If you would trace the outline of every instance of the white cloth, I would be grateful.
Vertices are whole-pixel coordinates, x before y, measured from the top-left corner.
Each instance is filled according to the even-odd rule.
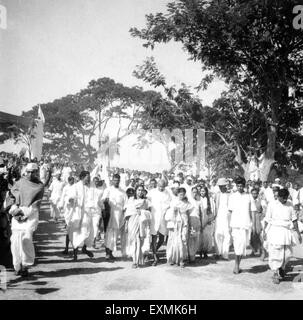
[[[266,202],[268,203],[274,200],[274,195],[273,190],[269,187],[265,188],[263,187],[262,186],[261,191],[264,195]]]
[[[71,221],[72,241],[73,247],[76,248],[85,245],[91,248],[93,241],[93,231],[92,214],[90,206],[88,199],[90,191],[90,189],[88,186],[84,185],[82,181],[80,181],[73,185],[72,191],[69,196],[69,200],[74,199],[73,213]]]
[[[104,192],[102,197],[102,201],[103,201],[108,198],[109,199],[110,211],[110,215],[109,222],[107,228],[110,229],[120,229],[124,223],[123,218],[124,220],[123,210],[127,201],[127,196],[125,192],[120,188],[116,188],[113,186],[108,187],[110,188],[106,188]]]
[[[62,180],[64,183],[68,183],[68,178],[71,176],[72,170],[69,166],[65,167],[67,166],[63,167],[62,172]]]
[[[293,190],[292,201],[294,206],[295,205],[301,204],[302,207],[303,205],[303,188],[302,188],[298,190]]]
[[[156,236],[159,231],[162,235],[167,235],[167,231],[165,218],[165,214],[168,209],[170,206],[170,202],[172,198],[168,190],[164,189],[162,192],[157,188],[149,191],[149,198],[151,205],[151,234]]]
[[[236,192],[230,196],[228,205],[229,209],[229,211],[232,211],[230,224],[231,228],[242,228],[247,229],[247,230],[251,228],[251,202],[250,195],[245,193],[242,193]]]
[[[290,201],[283,205],[280,201],[273,201],[267,210],[265,220],[268,224],[266,229],[267,237],[268,244],[277,245],[296,245],[295,240],[291,231],[293,227],[293,221],[297,220],[296,214]]]
[[[90,189],[89,200],[88,200],[90,204],[92,214],[94,239],[95,238],[96,238],[98,234],[99,228],[99,224],[101,217],[101,209],[103,206],[102,202],[102,198],[104,191],[105,190],[101,188],[91,187]]]
[[[28,207],[20,206],[20,208],[28,219],[24,222],[18,222],[14,217],[12,220],[12,228],[11,245],[11,249],[13,260],[14,269],[18,272],[21,268],[21,264],[24,266],[30,266],[34,264],[35,256],[35,252],[32,238],[33,232],[37,229],[39,218],[39,211],[37,206],[33,205]],[[9,211],[12,212],[16,207],[14,204]]]
[[[230,232],[229,227],[229,221],[230,219],[228,210],[228,206],[229,194],[227,193],[223,193],[219,192],[216,197],[216,206],[217,210],[215,224],[215,238],[216,250],[218,255],[222,255],[224,258],[228,258],[229,249],[231,240]]]
[[[57,205],[61,198],[64,186],[64,182],[62,181],[60,181],[56,178],[54,178],[49,188],[49,190],[51,193],[50,200],[53,204]]]
[[[235,255],[242,256],[246,256],[246,249],[249,244],[250,238],[250,231],[249,229],[241,228],[232,228],[232,234],[233,244]]]
[[[43,164],[40,168],[39,170],[39,174],[41,182],[45,184],[46,182],[47,176],[47,172],[48,170],[47,165]]]
[[[122,255],[125,256],[126,254],[127,238],[123,227],[124,223],[124,216],[123,211],[125,207],[127,200],[127,196],[125,192],[120,188],[116,188],[113,186],[111,186],[105,190],[102,197],[102,201],[108,198],[110,209],[110,215],[106,233],[105,238],[105,247],[113,251],[117,251],[117,241],[119,236],[120,236]]]

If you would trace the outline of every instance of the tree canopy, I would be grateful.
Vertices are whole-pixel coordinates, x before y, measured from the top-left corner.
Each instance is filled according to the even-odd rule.
[[[292,24],[294,16],[292,12],[296,2],[295,0],[176,0],[168,4],[166,13],[151,14],[146,16],[146,28],[139,30],[133,27],[130,31],[133,36],[142,39],[145,47],[153,48],[158,43],[166,43],[172,40],[182,43],[184,50],[189,54],[189,58],[201,63],[202,69],[209,72],[201,81],[200,88],[204,88],[216,77],[223,79],[229,86],[229,91],[224,93],[206,112],[200,111],[200,116],[196,119],[208,129],[214,132],[233,152],[237,161],[245,168],[252,154],[265,164],[264,179],[268,174],[271,166],[275,160],[285,164],[303,165],[296,153],[303,144],[303,138],[300,132],[302,123],[303,110],[300,104],[302,97],[298,94],[302,86],[303,48],[302,31],[294,29]],[[150,61],[141,66],[141,78],[155,85],[165,85],[165,79],[154,71],[150,73]],[[295,94],[290,94],[291,88]],[[183,114],[187,114],[185,108]]]

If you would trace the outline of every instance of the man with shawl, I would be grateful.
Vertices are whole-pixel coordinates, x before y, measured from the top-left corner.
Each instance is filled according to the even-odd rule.
[[[33,233],[37,228],[39,220],[39,211],[40,205],[44,192],[44,187],[38,178],[38,166],[34,163],[29,163],[26,167],[26,172],[25,176],[18,180],[11,190],[12,195],[16,198],[16,203],[10,208],[10,214],[13,216],[12,223],[11,250],[12,252],[14,268],[17,274],[24,276],[28,276],[28,267],[34,264],[35,256],[35,252],[33,242]]]

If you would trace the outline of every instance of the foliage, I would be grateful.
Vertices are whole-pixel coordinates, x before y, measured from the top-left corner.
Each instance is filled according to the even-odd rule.
[[[296,160],[296,151],[300,149],[303,143],[303,139],[300,133],[303,115],[303,110],[299,107],[302,99],[299,94],[290,97],[289,91],[292,87],[297,94],[303,82],[302,76],[303,58],[303,41],[301,32],[294,30],[292,25],[293,17],[292,10],[297,1],[291,0],[253,0],[249,1],[239,0],[177,0],[167,4],[167,13],[150,14],[146,16],[146,28],[139,30],[133,27],[130,31],[133,36],[144,40],[144,46],[152,48],[158,43],[166,43],[173,40],[181,43],[191,59],[201,62],[204,71],[211,72],[201,81],[200,88],[206,88],[215,76],[225,80],[231,89],[213,104],[213,109],[199,109],[200,116],[193,120],[202,121],[207,129],[215,133],[235,155],[237,161],[244,165],[250,154],[262,155],[272,163],[274,159],[286,165]],[[156,68],[154,63],[145,63],[141,68],[140,78],[154,84],[158,81],[144,75],[144,72],[159,77],[156,71],[150,72],[151,67]],[[181,115],[189,116],[185,106],[182,106]],[[161,77],[159,83],[166,84]],[[163,122],[160,116],[158,122]]]

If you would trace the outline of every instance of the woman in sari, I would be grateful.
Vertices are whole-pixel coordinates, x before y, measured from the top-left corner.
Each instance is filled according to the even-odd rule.
[[[202,253],[205,260],[208,258],[208,253],[212,250],[213,244],[213,239],[214,213],[214,203],[213,199],[209,195],[207,187],[201,187],[201,207],[200,214],[201,228],[198,253],[199,252],[202,259]]]
[[[171,204],[165,216],[165,220],[167,221],[167,228],[169,231],[166,254],[167,256],[167,263],[171,265],[178,264],[182,269],[185,266],[184,261],[189,255],[188,250],[188,242],[190,226],[189,225],[190,221],[189,216],[192,209],[192,205],[189,202],[186,196],[186,192],[185,188],[178,188],[178,198],[171,201]]]
[[[150,206],[147,199],[145,199],[144,187],[140,185],[136,188],[135,192],[135,196],[129,198],[126,204],[125,213],[125,218],[126,222],[125,227],[128,234],[128,245],[130,253],[132,257],[133,263],[132,268],[138,268],[139,266],[144,264],[144,252],[143,247],[146,239],[149,235],[148,231],[149,225],[151,219],[150,210]]]
[[[189,263],[194,263],[195,261],[195,257],[199,247],[199,242],[201,226],[200,218],[201,210],[201,197],[197,187],[193,187],[192,190],[192,198],[191,203],[193,206],[193,208],[189,216],[190,226],[189,232],[188,247],[189,259]]]

